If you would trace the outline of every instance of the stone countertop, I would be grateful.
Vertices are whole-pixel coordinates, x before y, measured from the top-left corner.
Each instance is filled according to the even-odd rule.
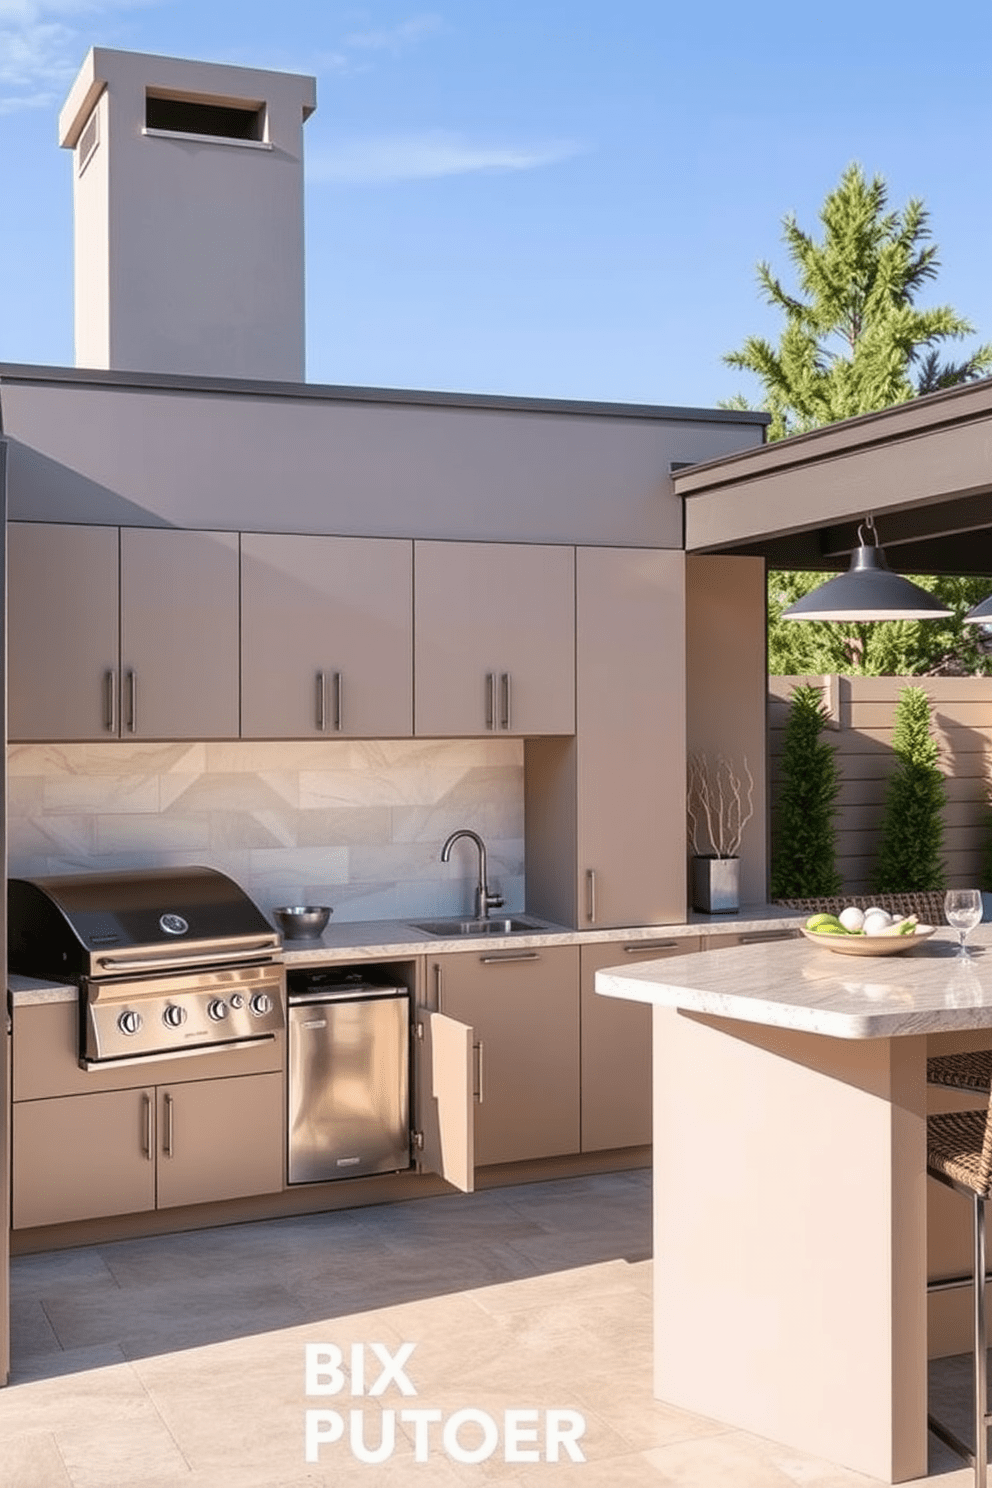
[[[738,914],[709,916],[695,913],[679,924],[576,931],[535,920],[535,932],[496,937],[470,937],[446,938],[426,935],[410,922],[377,920],[329,925],[319,939],[284,941],[284,961],[288,967],[339,964],[473,950],[483,947],[531,949],[545,946],[611,943],[666,943],[685,937],[701,936],[706,941],[730,934],[757,934],[795,928],[803,922],[803,914],[768,905],[745,906]],[[78,989],[71,985],[11,975],[7,978],[11,1004],[20,1006],[51,1001],[75,1001]]]
[[[681,956],[600,971],[595,978],[598,994],[720,1017],[848,1039],[860,1039],[992,1028],[992,925],[984,924],[970,934],[969,942],[976,954],[959,960],[955,932],[947,927],[905,952],[885,957],[858,957],[836,953],[805,938],[738,948],[728,947],[706,957]]]

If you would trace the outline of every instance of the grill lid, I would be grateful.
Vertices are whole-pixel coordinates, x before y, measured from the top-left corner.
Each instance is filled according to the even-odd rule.
[[[121,970],[129,952],[147,953],[159,963],[171,956],[186,961],[209,948],[213,955],[237,955],[238,941],[263,939],[273,952],[279,948],[280,938],[245,892],[223,873],[203,866],[9,880],[8,893],[10,970],[20,974],[64,980],[104,973],[114,962],[113,952],[121,953]]]

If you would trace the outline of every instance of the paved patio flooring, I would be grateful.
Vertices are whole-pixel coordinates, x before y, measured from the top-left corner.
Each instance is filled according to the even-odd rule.
[[[15,1259],[12,1266],[13,1368],[11,1388],[0,1392],[0,1488],[323,1488],[524,1484],[555,1488],[717,1488],[871,1488],[868,1478],[655,1402],[650,1393],[650,1173],[637,1171],[189,1233]],[[336,1345],[348,1370],[352,1344],[364,1344],[366,1394],[305,1395],[306,1345]],[[586,1421],[579,1463],[561,1446],[557,1463],[545,1460],[547,1411],[577,1411]],[[307,1408],[340,1415],[345,1434],[306,1460],[304,1426]],[[458,1461],[483,1441],[479,1423],[448,1424],[461,1409],[487,1413],[501,1428],[498,1447],[482,1461]],[[972,1483],[972,1473],[934,1443],[929,1483],[951,1488]],[[502,1412],[517,1408],[539,1412],[521,1421],[517,1450],[540,1459],[507,1460]],[[962,1392],[957,1360],[940,1366],[934,1389]],[[396,1442],[375,1465],[356,1456],[389,1446],[387,1412],[392,1412]],[[441,1420],[400,1420],[409,1409],[440,1411]],[[352,1448],[348,1423],[353,1410],[364,1434]]]

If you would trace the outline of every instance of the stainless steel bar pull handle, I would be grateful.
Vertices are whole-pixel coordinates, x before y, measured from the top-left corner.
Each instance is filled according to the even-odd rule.
[[[322,732],[326,731],[326,680],[324,671],[320,670],[316,674],[316,726],[318,731]]]
[[[650,954],[658,951],[677,948],[679,943],[674,940],[663,940],[661,941],[651,941],[633,944],[625,944],[624,949],[625,954]]]
[[[589,923],[595,923],[596,919],[596,874],[594,869],[587,869],[586,874],[586,915]]]
[[[130,668],[127,673],[127,699],[128,703],[127,720],[127,728],[129,732],[135,733],[137,724],[136,703],[136,672]]]
[[[482,964],[487,965],[511,962],[534,961],[540,960],[540,954],[535,951],[522,951],[503,954],[482,955],[479,959]]]
[[[509,673],[503,673],[500,678],[501,692],[501,715],[500,724],[502,729],[508,731],[511,726],[511,678]]]
[[[173,1110],[174,1104],[172,1096],[167,1093],[163,1096],[165,1119],[165,1132],[163,1146],[164,1155],[169,1158],[174,1157],[174,1117]]]
[[[144,1124],[144,1131],[143,1154],[148,1161],[154,1161],[152,1117],[152,1103],[151,1096],[145,1092],[142,1097]]]
[[[116,718],[116,686],[117,680],[115,671],[111,669],[105,673],[105,720],[107,732],[115,733],[117,725]]]
[[[489,671],[486,675],[486,711],[485,715],[486,729],[492,732],[496,727],[496,674]]]
[[[334,715],[334,730],[341,733],[343,725],[343,685],[342,674],[339,670],[333,674],[335,711]]]
[[[476,1102],[481,1106],[484,1102],[484,1043],[480,1040],[473,1045],[474,1049],[477,1054],[478,1079],[476,1097]]]
[[[434,975],[435,991],[437,1011],[442,1011],[443,978],[441,964],[435,961],[434,968]]]

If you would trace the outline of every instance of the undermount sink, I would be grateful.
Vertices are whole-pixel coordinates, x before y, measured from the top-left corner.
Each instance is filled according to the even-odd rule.
[[[414,928],[427,934],[444,938],[452,938],[462,936],[490,936],[526,933],[540,933],[542,926],[531,921],[514,917],[505,918],[475,919],[449,919],[415,923]]]

